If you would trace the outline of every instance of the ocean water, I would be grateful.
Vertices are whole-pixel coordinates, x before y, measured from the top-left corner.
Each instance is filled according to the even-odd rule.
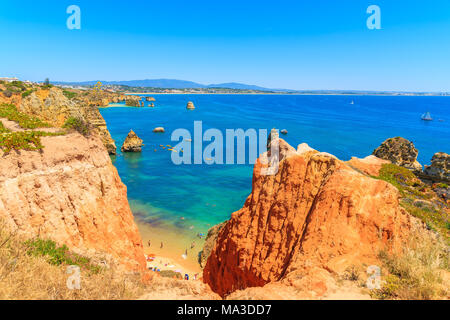
[[[225,134],[225,129],[288,129],[288,134],[282,137],[294,147],[303,142],[318,150],[331,153],[343,160],[349,160],[352,156],[366,157],[388,137],[401,136],[414,142],[419,152],[418,161],[428,165],[433,154],[439,151],[450,153],[450,97],[379,96],[279,95],[156,95],[155,108],[112,107],[100,110],[107,123],[108,128],[118,148],[118,155],[111,158],[128,190],[128,195],[133,212],[140,220],[158,228],[170,227],[172,231],[194,236],[199,232],[206,233],[209,227],[228,219],[233,211],[240,209],[251,191],[252,165],[175,165],[171,160],[171,152],[159,145],[176,145],[170,138],[172,131],[183,127],[193,133],[193,122],[199,120],[203,121],[203,132],[209,128],[217,128]],[[122,154],[119,149],[131,128],[144,140],[143,153]],[[419,116],[428,110],[436,121],[428,122],[422,121]],[[163,134],[152,133],[152,129],[161,125],[167,131]],[[193,101],[197,109],[191,111],[186,109],[187,101]]]

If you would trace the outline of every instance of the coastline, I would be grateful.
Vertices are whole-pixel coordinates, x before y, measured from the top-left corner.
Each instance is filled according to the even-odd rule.
[[[422,94],[414,93],[403,93],[405,94],[397,93],[384,93],[380,94],[376,93],[306,93],[270,92],[256,92],[246,93],[242,92],[236,93],[237,92],[223,93],[216,93],[194,92],[168,92],[125,92],[122,94],[129,95],[283,95],[294,96],[298,95],[305,96],[386,96],[393,97],[391,96],[420,97],[450,97],[450,95],[435,94],[427,93]]]
[[[181,233],[174,228],[167,226],[157,227],[149,224],[141,220],[135,216],[135,220],[144,245],[144,251],[146,255],[155,255],[155,261],[151,263],[147,263],[147,265],[157,266],[160,270],[174,270],[181,269],[181,273],[184,277],[185,273],[189,274],[191,280],[195,274],[201,275],[202,271],[198,262],[198,254],[203,248],[205,240],[197,238],[195,240],[195,247],[191,249],[192,238],[185,234]],[[186,250],[188,254],[186,260],[182,256]],[[166,264],[175,266],[170,268]],[[148,240],[152,243],[148,246]],[[161,249],[161,242],[164,244]]]

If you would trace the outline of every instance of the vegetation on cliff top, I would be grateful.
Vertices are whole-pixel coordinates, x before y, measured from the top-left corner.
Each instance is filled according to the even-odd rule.
[[[58,246],[54,241],[50,240],[36,239],[25,241],[25,244],[28,248],[27,253],[34,256],[40,256],[45,257],[50,264],[57,265],[76,265],[83,269],[87,270],[94,273],[97,273],[101,271],[100,267],[96,265],[91,263],[90,259],[74,253],[70,252],[68,247],[66,245]]]
[[[446,284],[443,278],[444,273],[450,272],[449,261],[449,252],[445,244],[439,241],[433,240],[422,235],[416,234],[410,240],[403,250],[402,254],[395,254],[384,251],[380,252],[379,257],[388,273],[385,277],[380,289],[371,291],[371,295],[375,298],[382,299],[423,300],[446,298],[449,293],[448,280]]]
[[[30,129],[50,127],[50,125],[40,120],[39,118],[30,116],[17,110],[16,106],[9,104],[0,104],[0,117],[9,119],[7,120],[18,122],[19,126],[25,129]]]
[[[444,238],[448,244],[450,241],[450,226],[448,218],[448,206],[446,201],[437,197],[430,186],[424,183],[415,176],[414,173],[407,169],[393,164],[384,164],[381,169],[377,178],[389,182],[399,190],[401,197],[400,205],[412,215],[420,219],[426,224],[428,228],[437,232]]]
[[[73,117],[69,117],[66,121],[63,126],[63,128],[76,130],[78,132],[84,136],[88,136],[90,133],[90,127],[88,123],[82,119],[80,118]]]
[[[409,242],[404,248],[402,253],[397,254],[381,251],[379,257],[386,271],[381,288],[372,292],[372,297],[380,299],[434,299],[449,296],[448,288],[443,282],[442,274],[450,272],[448,245],[450,241],[450,225],[448,219],[448,205],[445,199],[439,198],[430,186],[426,184],[416,177],[413,172],[405,168],[392,164],[384,164],[381,169],[377,178],[388,182],[393,185],[399,190],[401,197],[400,204],[407,212],[423,221],[429,229],[434,231],[439,235],[436,239],[423,235],[413,235]]]
[[[78,94],[75,92],[67,90],[63,90],[63,94],[69,99],[71,99],[75,98]]]
[[[27,130],[23,131],[13,131],[6,129],[0,120],[0,148],[6,153],[8,153],[12,150],[27,150],[31,151],[36,150],[41,150],[43,146],[40,138],[44,136],[55,136],[64,134],[64,132],[48,132]],[[0,118],[5,118],[11,121],[18,122],[19,126],[25,129],[32,129],[46,127],[50,127],[48,124],[35,117],[32,117],[18,111],[14,105],[8,104],[0,104]]]
[[[45,299],[53,300],[86,299],[135,299],[141,296],[144,292],[145,287],[139,275],[127,275],[116,272],[114,268],[100,268],[91,263],[89,258],[74,254],[68,249],[57,246],[53,241],[38,239],[26,241],[17,235],[8,231],[4,224],[0,222],[0,300],[22,299],[27,300],[34,299],[38,300]],[[80,290],[68,289],[67,280],[72,275],[67,273],[68,264],[80,265],[81,279]]]

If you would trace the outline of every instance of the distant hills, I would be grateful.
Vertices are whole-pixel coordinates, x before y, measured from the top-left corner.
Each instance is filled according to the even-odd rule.
[[[108,85],[127,86],[133,88],[139,88],[172,89],[209,89],[216,88],[221,89],[262,91],[278,93],[314,94],[318,94],[325,95],[329,94],[350,95],[426,95],[450,96],[450,92],[417,92],[395,91],[382,91],[360,90],[302,90],[280,89],[274,89],[234,82],[205,85],[191,81],[172,79],[146,79],[144,80],[134,80],[114,81],[95,80],[91,81],[73,82],[51,81],[52,84],[58,85],[81,86],[90,86],[94,85],[99,81],[104,85]]]
[[[114,81],[104,81],[100,80],[79,82],[51,82],[58,85],[71,85],[84,86],[95,85],[99,81],[101,81],[103,85],[123,85],[133,87],[143,87],[162,88],[179,89],[202,88],[223,88],[243,90],[273,91],[279,92],[286,91],[291,91],[293,90],[277,89],[271,89],[258,86],[232,82],[230,83],[226,83],[214,84],[206,85],[190,81],[173,79],[147,79],[143,80]]]

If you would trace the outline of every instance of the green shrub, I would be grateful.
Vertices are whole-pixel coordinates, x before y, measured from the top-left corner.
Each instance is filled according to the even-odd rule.
[[[14,93],[19,93],[26,90],[26,87],[24,83],[20,81],[13,81],[9,83],[8,83],[5,85],[7,89]]]
[[[63,90],[63,94],[69,99],[72,99],[77,96],[77,93],[75,92],[70,91],[66,90]]]
[[[97,274],[101,269],[100,267],[92,264],[89,258],[70,252],[66,245],[58,246],[54,241],[50,240],[35,239],[26,241],[25,244],[28,248],[28,254],[35,256],[41,256],[46,257],[49,263],[55,265],[78,265],[79,267],[87,269]]]
[[[89,124],[82,119],[80,118],[75,117],[71,117],[66,120],[66,121],[63,126],[63,128],[72,129],[77,131],[83,135],[87,137],[90,133],[90,129]]]
[[[40,120],[39,118],[30,116],[17,110],[16,106],[9,104],[0,104],[0,117],[7,118],[8,120],[18,122],[19,126],[25,129],[32,129],[39,128],[50,127],[50,125]]]
[[[43,146],[41,142],[41,136],[54,136],[63,135],[65,132],[58,132],[54,133],[38,131],[22,131],[12,132],[6,129],[5,128],[2,134],[2,129],[0,129],[0,147],[6,154],[14,150],[18,151],[21,150],[34,151],[43,149]]]
[[[28,90],[22,93],[22,98],[25,98],[30,95],[33,91],[31,88],[30,90]]]
[[[0,135],[1,133],[5,133],[9,132],[9,130],[5,128],[2,122],[0,120]]]
[[[3,95],[8,98],[9,98],[13,95],[13,91],[12,93],[11,91],[7,89],[8,90],[4,90],[3,93]]]

